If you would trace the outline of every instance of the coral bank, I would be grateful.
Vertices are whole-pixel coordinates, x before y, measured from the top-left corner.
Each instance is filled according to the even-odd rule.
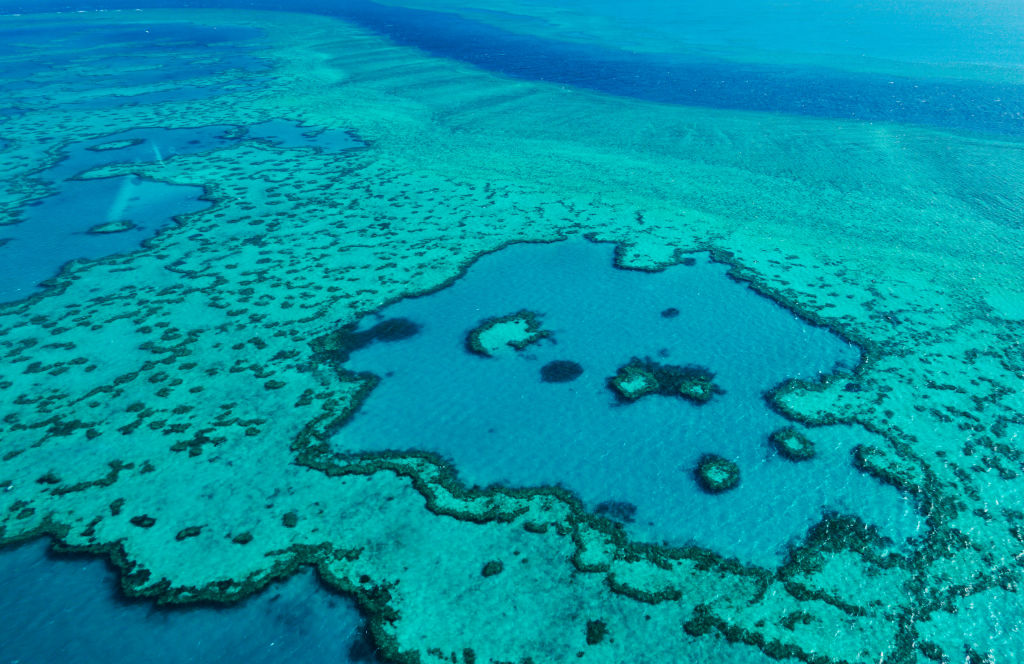
[[[381,650],[399,661],[596,661],[713,659],[741,662],[790,657],[809,662],[911,662],[985,651],[978,607],[1018,586],[1024,507],[1017,498],[1024,462],[1015,444],[1024,431],[1024,362],[1017,343],[1023,329],[1019,223],[1024,153],[1003,141],[916,128],[689,109],[561,90],[541,83],[506,79],[426,55],[333,19],[242,12],[190,14],[210,25],[242,24],[270,29],[258,42],[270,73],[210,73],[190,86],[219,85],[217,99],[144,97],[131,106],[65,107],[61,89],[41,75],[42,97],[21,99],[0,157],[3,210],[17,210],[50,192],[37,155],[56,163],[64,142],[104,138],[115,128],[255,124],[279,117],[358,133],[368,147],[342,156],[251,141],[204,153],[97,169],[84,179],[134,173],[161,181],[205,186],[211,209],[185,217],[131,255],[67,264],[43,294],[0,308],[1,537],[5,543],[50,534],[64,547],[107,555],[120,567],[125,591],[165,602],[231,601],[305,565],[361,603]],[[856,372],[783,385],[767,397],[775,409],[808,426],[842,422],[879,433],[883,444],[861,449],[852,463],[906,493],[927,517],[927,528],[904,554],[858,520],[825,514],[777,570],[746,566],[706,550],[633,543],[562,489],[468,491],[443,464],[417,454],[337,458],[323,443],[374,386],[371,378],[337,371],[337,361],[310,345],[395,299],[441,288],[478,256],[516,241],[547,241],[583,232],[620,245],[619,266],[655,271],[701,249],[734,266],[732,274],[816,324],[829,326],[866,350]],[[48,21],[131,24],[181,20],[174,12],[5,18],[45,29]],[[1005,197],[979,200],[964,188],[965,178],[993,183]],[[166,85],[97,91],[99,97],[158,94]],[[518,625],[543,625],[543,630],[498,629],[512,602]],[[88,72],[96,65],[84,58],[64,73]],[[501,573],[482,575],[490,561],[502,561]]]

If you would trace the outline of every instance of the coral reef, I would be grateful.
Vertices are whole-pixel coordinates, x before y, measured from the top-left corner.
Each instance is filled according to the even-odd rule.
[[[489,318],[481,322],[467,335],[466,346],[470,352],[486,357],[491,357],[507,348],[519,351],[551,335],[550,331],[541,328],[540,314],[527,310],[521,310],[514,313],[498,317]]]
[[[89,228],[87,232],[90,234],[95,234],[100,235],[105,234],[118,233],[130,230],[136,227],[134,223],[128,220],[116,220],[95,225]]]
[[[816,452],[814,443],[802,433],[794,427],[787,427],[773,432],[770,437],[770,442],[773,448],[783,457],[792,461],[803,461],[815,458]]]
[[[738,466],[733,462],[720,456],[712,454],[704,454],[700,458],[694,471],[695,477],[701,489],[710,494],[716,494],[728,491],[736,487],[740,481],[740,471]]]
[[[650,394],[679,397],[700,405],[709,402],[714,395],[723,393],[722,389],[713,382],[714,374],[704,367],[692,366],[678,366],[661,364],[648,358],[642,359],[634,357],[625,365],[620,367],[616,375],[608,379],[608,385],[620,400],[630,402]]]
[[[205,185],[211,208],[182,219],[130,255],[67,264],[42,294],[0,307],[0,487],[0,537],[5,544],[48,535],[63,548],[107,556],[120,571],[126,593],[165,602],[234,601],[310,564],[329,586],[357,598],[380,652],[396,661],[578,661],[580,651],[600,661],[631,661],[639,651],[653,661],[775,657],[859,664],[982,657],[991,648],[988,607],[1010,602],[1023,579],[1017,560],[1024,535],[1024,510],[1017,502],[1024,461],[1014,445],[1024,430],[1024,366],[1015,345],[1022,332],[1019,209],[1024,156],[1001,140],[922,129],[691,109],[567,91],[461,67],[332,18],[190,11],[194,24],[260,26],[259,51],[273,73],[209,70],[189,85],[205,94],[175,101],[167,83],[97,89],[94,108],[76,107],[52,72],[74,77],[96,72],[92,52],[36,79],[33,94],[17,94],[18,114],[5,117],[1,224],[18,223],[18,210],[53,191],[36,173],[57,160],[66,141],[101,140],[115,129],[258,123],[282,116],[360,133],[368,149],[339,157],[253,141],[152,163],[108,166],[82,177],[141,175],[164,182]],[[803,425],[841,424],[874,432],[880,441],[857,449],[856,467],[903,492],[928,520],[906,554],[862,525],[825,515],[778,570],[752,567],[699,548],[637,544],[560,488],[467,489],[443,459],[413,454],[337,458],[324,442],[373,386],[373,378],[338,371],[338,361],[355,340],[309,345],[394,300],[445,286],[478,256],[519,240],[548,241],[581,233],[619,244],[621,267],[656,271],[697,250],[731,266],[731,275],[816,325],[828,326],[865,351],[855,371],[786,383],[767,396],[776,411]],[[62,15],[82,31],[98,23],[134,27],[180,21],[181,13]],[[622,386],[639,399],[658,378],[639,364]],[[610,635],[586,652],[587,626],[597,614]],[[49,32],[59,19],[7,16],[4,21]],[[498,629],[512,600],[516,602],[516,629]],[[503,559],[503,573],[482,581],[484,565]],[[979,202],[968,178],[993,190]]]

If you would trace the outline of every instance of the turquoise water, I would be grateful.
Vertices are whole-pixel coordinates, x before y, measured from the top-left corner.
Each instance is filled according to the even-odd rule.
[[[353,372],[371,372],[382,379],[356,414],[332,440],[334,448],[347,452],[426,450],[442,455],[469,486],[562,486],[576,493],[592,511],[604,503],[629,503],[636,508],[624,528],[634,539],[680,545],[695,543],[751,563],[770,566],[782,563],[787,546],[831,509],[860,515],[897,543],[915,534],[921,525],[912,505],[897,492],[856,471],[848,462],[857,431],[830,430],[823,436],[818,459],[797,465],[773,454],[767,440],[773,431],[793,423],[768,409],[762,394],[787,379],[851,371],[861,356],[856,348],[825,330],[813,326],[725,275],[728,267],[698,255],[695,266],[679,265],[654,274],[613,268],[613,246],[574,240],[552,244],[516,245],[479,259],[454,285],[436,293],[395,303],[362,322],[357,333],[389,319],[409,320],[420,327],[417,334],[400,340],[374,343],[353,352],[343,366]],[[702,406],[671,397],[649,396],[630,404],[618,401],[606,382],[633,357],[650,358],[665,364],[707,366],[724,392]],[[524,310],[537,312],[551,336],[520,352],[482,358],[465,350],[466,335],[482,320]],[[692,477],[700,455],[715,453],[739,464],[741,486],[725,495],[704,495]],[[554,360],[571,360],[584,368],[579,378],[561,384],[541,381],[541,367]]]
[[[0,545],[0,652],[8,662],[540,662],[1017,662],[1024,652],[1021,556],[1024,535],[1022,206],[1024,202],[1024,4],[1008,0],[789,1],[279,0],[0,0]],[[608,381],[634,358],[710,371],[717,389],[706,404],[663,395],[618,399]],[[530,310],[545,336],[485,358],[467,342],[486,320]],[[186,603],[174,609],[123,596],[98,550],[124,552],[128,582]],[[736,463],[739,486],[719,494],[702,492],[693,473],[705,453]],[[771,447],[771,433],[792,426],[814,444],[814,459],[792,462]],[[529,501],[505,490],[555,487],[571,500]],[[51,536],[83,549],[79,556],[49,554]],[[633,249],[636,260],[646,271],[615,265]],[[806,381],[774,400],[772,390],[790,381]],[[240,601],[231,593],[251,582],[256,594]],[[293,577],[261,585],[297,564]]]

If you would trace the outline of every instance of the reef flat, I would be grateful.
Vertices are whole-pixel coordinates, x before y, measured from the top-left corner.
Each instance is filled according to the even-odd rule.
[[[84,180],[135,175],[161,183],[203,186],[210,208],[183,216],[133,253],[67,264],[41,294],[0,307],[0,466],[2,537],[8,543],[50,533],[70,548],[107,555],[121,568],[125,591],[167,602],[238,599],[308,563],[328,585],[355,596],[384,655],[396,661],[454,662],[687,661],[921,662],[1020,653],[1019,635],[991,637],[988,610],[1011,599],[1021,579],[1024,363],[1018,342],[1024,323],[1023,255],[1024,152],[1011,140],[914,127],[656,104],[503,77],[419,52],[338,20],[294,15],[189,10],[190,24],[246,27],[266,67],[225,74],[209,67],[187,96],[152,81],[128,91],[96,81],[96,104],[73,103],[48,70],[37,73],[46,95],[19,98],[0,152],[3,209],[18,210],[53,191],[37,173],[60,162],[62,146],[140,127],[251,126],[277,119],[356,134],[367,147],[335,154],[255,140],[146,163],[102,165],[77,176]],[[444,461],[422,453],[338,455],[327,442],[367,397],[376,380],[344,371],[312,343],[403,297],[444,289],[482,255],[516,242],[542,242],[580,234],[618,245],[618,267],[656,272],[699,250],[733,266],[731,276],[864,349],[856,370],[786,383],[766,396],[772,407],[816,433],[841,422],[871,439],[851,453],[848,463],[906,496],[926,522],[909,549],[899,550],[860,520],[832,511],[793,543],[783,564],[757,567],[693,546],[638,545],[567,491],[552,488],[466,489]],[[3,18],[20,28],[182,25],[178,12],[142,12]],[[76,55],[81,72],[102,52]],[[131,92],[135,104],[112,103]]]

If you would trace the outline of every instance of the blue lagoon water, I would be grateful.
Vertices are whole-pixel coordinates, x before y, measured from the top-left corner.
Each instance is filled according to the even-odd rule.
[[[692,542],[755,564],[770,566],[781,563],[787,546],[831,509],[860,515],[898,542],[916,533],[921,524],[912,504],[890,487],[882,487],[849,465],[851,446],[866,439],[862,432],[831,430],[823,439],[819,458],[799,465],[777,456],[767,442],[772,431],[793,424],[769,408],[762,395],[788,378],[810,378],[835,371],[851,371],[861,358],[857,348],[822,328],[815,327],[725,275],[728,267],[698,256],[694,265],[679,265],[654,273],[614,268],[614,246],[574,240],[549,244],[516,245],[479,259],[456,284],[436,293],[395,303],[362,322],[356,334],[389,319],[409,320],[420,328],[416,335],[398,341],[374,343],[353,352],[343,366],[350,371],[375,373],[381,380],[356,414],[336,435],[332,444],[342,452],[427,450],[447,458],[464,483],[480,486],[562,486],[578,494],[592,511],[603,503],[628,503],[637,507],[625,529],[636,539],[680,545]],[[650,358],[663,364],[706,366],[723,392],[704,405],[657,395],[622,404],[608,387],[608,380],[633,357]],[[524,310],[536,312],[552,335],[521,352],[485,358],[466,350],[467,334],[483,320]],[[742,478],[739,488],[723,496],[701,492],[692,474],[701,454],[715,453],[738,463]],[[578,379],[563,383],[542,382],[541,367],[558,359],[572,361],[584,368]]]

